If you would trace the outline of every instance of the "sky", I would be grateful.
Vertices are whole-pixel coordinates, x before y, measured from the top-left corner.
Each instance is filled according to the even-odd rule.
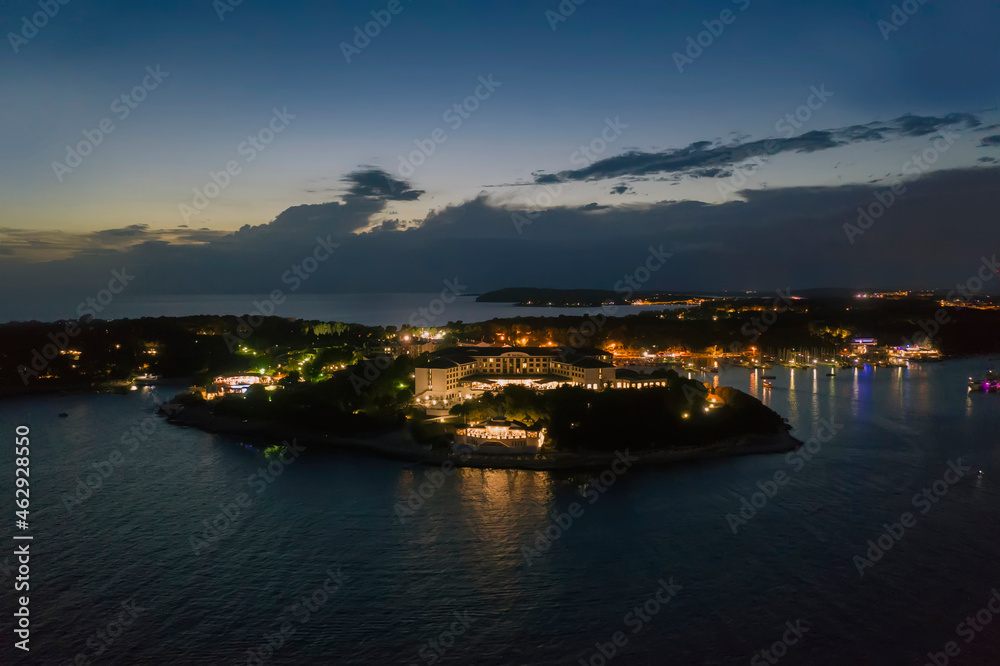
[[[267,293],[324,238],[339,247],[301,290],[317,292],[426,292],[457,276],[479,291],[517,285],[607,288],[643,263],[650,247],[664,247],[672,259],[645,286],[658,289],[758,289],[832,286],[945,287],[974,273],[983,255],[1000,249],[996,215],[1000,201],[1000,40],[1000,4],[994,1],[805,3],[753,0],[661,3],[553,0],[471,3],[407,0],[340,3],[203,0],[170,3],[36,0],[3,3],[0,52],[0,277],[22,300],[91,293],[124,265],[136,274],[132,294]]]

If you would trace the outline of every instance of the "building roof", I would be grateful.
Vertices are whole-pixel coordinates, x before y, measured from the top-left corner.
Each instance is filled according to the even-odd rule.
[[[421,368],[436,369],[447,369],[455,367],[461,362],[454,358],[440,357],[442,358],[434,358],[425,364],[420,366]]]
[[[498,358],[508,354],[513,354],[554,359],[580,367],[614,367],[610,364],[599,360],[595,356],[611,356],[608,352],[596,348],[576,349],[564,347],[498,347],[494,346],[484,347],[474,347],[462,346],[441,349],[433,353],[434,359],[427,364],[419,367],[440,368],[474,362],[478,359],[494,357]],[[452,363],[444,365],[433,365],[438,359],[446,359]]]
[[[529,432],[536,432],[541,430],[542,426],[538,424],[528,426],[522,422],[515,420],[508,420],[502,417],[497,417],[481,423],[468,424],[465,426],[471,428],[482,427],[506,427],[512,429],[521,430]]]
[[[498,373],[476,373],[462,378],[462,382],[481,382],[485,383],[494,382],[498,380],[524,380],[537,383],[558,382],[568,382],[568,377],[552,374],[514,374],[506,373],[502,374]]]
[[[614,367],[613,364],[588,356],[582,356],[570,362],[574,367],[589,368],[609,368]]]

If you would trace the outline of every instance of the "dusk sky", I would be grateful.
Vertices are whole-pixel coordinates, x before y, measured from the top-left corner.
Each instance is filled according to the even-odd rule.
[[[490,3],[426,2],[190,2],[163,4],[72,0],[35,30],[24,22],[39,11],[38,2],[6,2],[2,16],[0,135],[0,281],[21,284],[25,298],[96,290],[114,268],[135,270],[134,293],[255,293],[279,287],[282,272],[328,235],[341,245],[306,290],[332,292],[429,291],[457,275],[478,291],[514,285],[609,288],[655,245],[675,254],[650,288],[772,290],[788,286],[940,287],[965,277],[1000,246],[996,213],[1000,209],[999,4],[982,0],[906,4],[912,15],[886,1],[819,3],[739,1],[654,3],[570,2],[547,1]],[[845,231],[891,184],[906,188],[862,235]],[[358,39],[374,12],[386,22],[372,38]]]

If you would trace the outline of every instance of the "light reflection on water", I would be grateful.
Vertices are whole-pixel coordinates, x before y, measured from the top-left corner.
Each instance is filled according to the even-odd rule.
[[[758,394],[806,440],[820,417],[844,426],[798,471],[781,455],[741,457],[658,470],[629,470],[592,504],[579,493],[592,475],[463,469],[447,476],[409,516],[396,511],[436,470],[355,455],[313,456],[294,462],[258,495],[246,482],[266,461],[232,440],[163,424],[94,495],[68,514],[61,500],[93,462],[106,459],[123,433],[149,415],[149,404],[135,396],[74,396],[0,402],[0,429],[7,432],[26,419],[33,429],[33,490],[37,490],[38,588],[33,600],[41,663],[57,663],[78,653],[122,601],[134,596],[149,603],[149,618],[121,636],[102,661],[128,663],[246,663],[246,649],[261,642],[282,609],[323,580],[325,568],[339,565],[353,580],[275,655],[274,663],[424,663],[416,651],[464,610],[479,618],[445,656],[453,663],[576,663],[623,626],[624,615],[647,599],[661,577],[673,577],[686,588],[628,645],[620,663],[743,663],[776,639],[785,620],[809,619],[815,628],[788,663],[910,663],[954,638],[954,625],[989,597],[1000,549],[989,527],[1000,522],[1000,499],[994,477],[1000,469],[1000,395],[967,394],[967,376],[981,374],[983,360],[969,360],[908,368],[843,370],[831,379],[812,370],[774,369],[773,389],[763,390],[759,372],[723,367],[717,375],[694,376]],[[910,499],[960,457],[976,470],[959,483],[862,579],[851,562],[888,523],[914,508]],[[199,524],[243,491],[254,501],[216,549],[195,557],[189,543]],[[734,536],[725,519],[780,470],[790,479]],[[575,501],[583,514],[529,564],[523,552]],[[628,424],[622,424],[622,448],[629,446]]]

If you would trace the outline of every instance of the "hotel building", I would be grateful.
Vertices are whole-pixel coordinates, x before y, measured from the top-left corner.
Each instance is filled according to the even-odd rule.
[[[615,385],[615,369],[611,362],[611,355],[603,350],[568,350],[556,347],[455,347],[437,351],[431,360],[415,367],[415,396],[417,401],[447,407],[488,390],[511,384],[517,384],[541,389],[564,385],[576,385],[595,390]]]

